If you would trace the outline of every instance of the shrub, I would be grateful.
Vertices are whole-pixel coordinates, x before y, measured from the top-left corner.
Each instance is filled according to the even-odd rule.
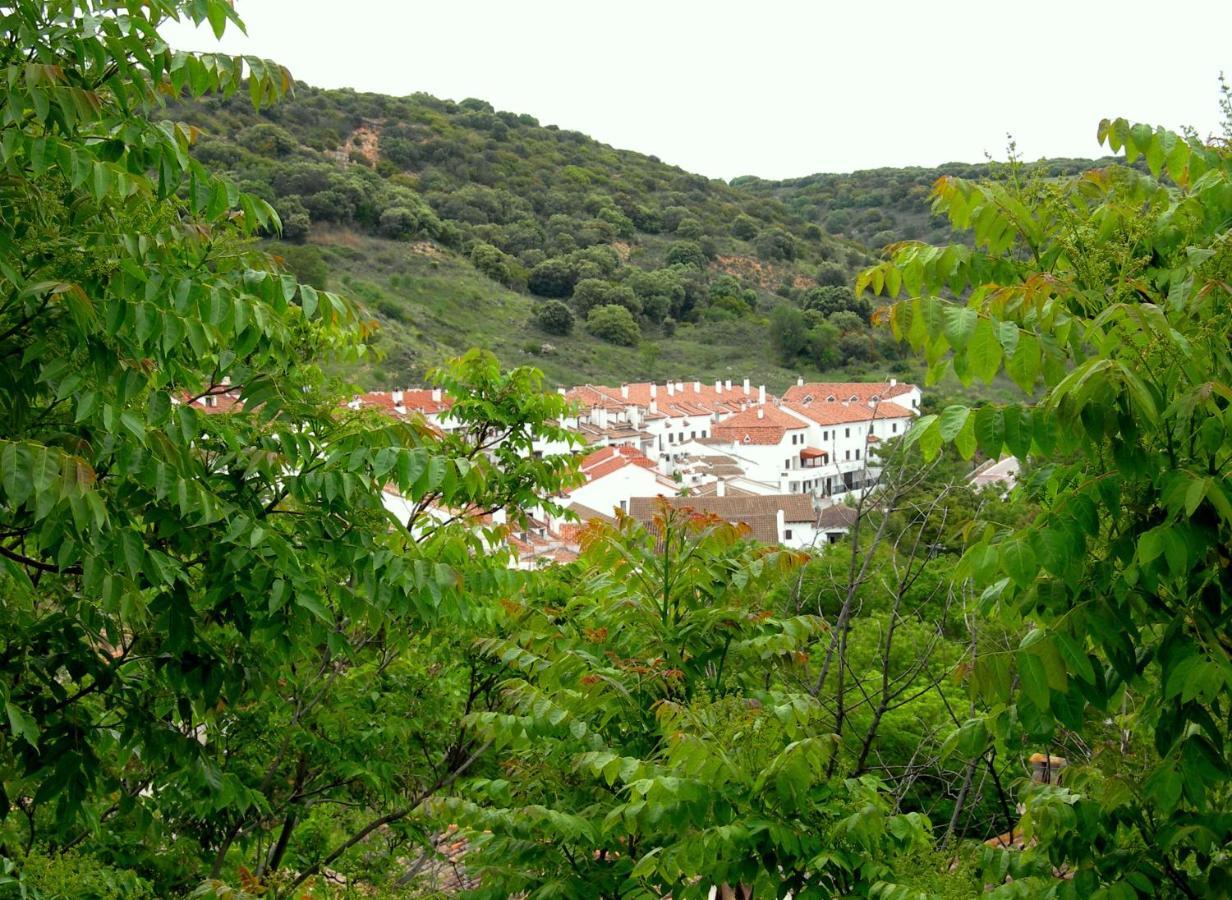
[[[707,257],[701,245],[694,241],[677,241],[670,246],[666,255],[666,261],[668,265],[680,265],[698,268],[704,268],[707,262]]]
[[[539,305],[535,313],[535,321],[539,328],[548,333],[558,335],[566,335],[571,332],[575,321],[574,314],[566,304],[556,300],[550,300]]]
[[[626,346],[636,346],[641,336],[638,324],[628,309],[618,305],[606,305],[593,308],[587,317],[586,330],[594,336],[610,343]]]
[[[570,296],[577,280],[576,268],[566,260],[559,258],[550,258],[532,268],[528,279],[528,287],[531,292],[539,296],[551,298],[564,298]]]
[[[595,278],[587,278],[577,282],[572,297],[573,306],[581,316],[585,316],[593,309],[600,306],[615,305],[623,307],[635,316],[641,313],[642,302],[632,288],[623,284],[616,284]]]

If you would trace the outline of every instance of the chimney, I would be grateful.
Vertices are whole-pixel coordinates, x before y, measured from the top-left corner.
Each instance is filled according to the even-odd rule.
[[[434,388],[432,391],[432,398],[433,402],[441,402],[442,398],[442,392],[440,388]],[[562,391],[563,394],[563,388]]]
[[[782,542],[784,538],[786,529],[785,526],[785,511],[780,507],[776,512],[776,526],[780,542]]]
[[[720,479],[716,484],[716,497],[726,497],[726,488],[725,481]]]
[[[565,387],[562,386],[557,388],[557,393],[563,396],[567,394],[567,391]]]
[[[743,381],[743,390],[746,395],[750,393],[750,379],[746,377]]]
[[[651,382],[649,386],[649,392],[652,399],[657,397],[657,383]]]
[[[652,397],[649,403],[649,412],[652,416],[658,413],[657,405],[657,401],[652,395]]]
[[[759,406],[757,410],[757,419],[765,419],[764,412],[764,406]]]
[[[889,381],[889,386],[892,388],[896,386],[897,382],[895,378],[891,378]]]
[[[758,391],[758,404],[764,405],[766,401],[766,394],[764,385],[760,385]]]
[[[721,381],[716,380],[715,385],[715,390],[717,394],[721,395],[723,391],[723,385]]]
[[[700,381],[694,381],[694,393],[701,393],[701,385]]]
[[[628,399],[629,395],[629,388],[627,384],[621,384],[621,393],[622,399]]]
[[[797,381],[797,386],[803,386],[804,384],[804,380],[802,376],[798,376]]]
[[[675,390],[675,386],[673,382],[669,381],[666,385],[667,391],[667,395],[670,397],[674,395]]]
[[[725,389],[729,391],[732,389],[732,383],[731,379],[726,379],[725,384]]]
[[[403,404],[404,392],[400,389],[391,390],[391,398],[392,402],[395,406],[399,406]]]
[[[685,390],[685,384],[681,380],[676,383],[676,392],[683,394]]]

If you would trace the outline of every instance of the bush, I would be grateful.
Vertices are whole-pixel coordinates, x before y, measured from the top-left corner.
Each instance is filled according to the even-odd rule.
[[[770,333],[771,341],[782,363],[792,363],[805,348],[807,339],[806,325],[803,313],[796,307],[787,304],[783,304],[775,308],[770,318]]]
[[[635,316],[641,313],[642,307],[641,301],[629,286],[622,284],[615,284],[595,278],[587,278],[577,282],[572,297],[573,306],[581,316],[585,316],[593,309],[600,306],[615,305],[623,307]]]
[[[305,240],[310,230],[311,220],[308,211],[297,196],[288,196],[274,203],[282,224],[282,238],[287,241],[298,243]]]
[[[733,222],[731,228],[731,234],[738,239],[743,240],[752,240],[758,234],[758,223],[751,217],[744,214],[739,214]]]
[[[796,256],[796,242],[792,235],[778,227],[764,231],[756,240],[756,249],[759,256],[766,260],[780,260],[787,261],[794,260]]]
[[[707,263],[707,256],[701,245],[694,241],[677,241],[670,246],[666,255],[666,261],[668,265],[680,265],[698,268],[704,268]]]
[[[411,237],[417,230],[419,222],[414,212],[408,208],[400,206],[395,206],[384,210],[380,215],[378,229],[380,234],[385,237],[398,240]]]
[[[630,311],[623,306],[613,305],[606,305],[593,308],[587,317],[586,330],[594,336],[610,343],[626,346],[636,346],[641,337],[639,326]]]
[[[528,288],[532,293],[542,297],[553,298],[567,298],[572,293],[577,279],[575,267],[562,258],[550,258],[531,269],[528,280]]]
[[[836,263],[823,263],[818,268],[816,279],[819,285],[826,286],[839,286],[847,284],[849,280],[846,270],[840,265]]]
[[[566,304],[556,300],[550,300],[539,305],[535,313],[535,322],[539,328],[548,333],[556,335],[566,335],[571,333],[575,321],[574,314]]]

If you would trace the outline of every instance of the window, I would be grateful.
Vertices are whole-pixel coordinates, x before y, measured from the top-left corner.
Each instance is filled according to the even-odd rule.
[[[620,505],[622,512],[627,512],[628,508],[628,500],[620,499]]]
[[[861,459],[861,451],[860,449],[856,449],[855,454],[857,460]]]
[[[792,529],[785,529],[784,536],[784,540],[792,540]]]
[[[698,436],[697,435],[696,431],[691,431],[690,434],[690,439],[694,439]]]
[[[851,457],[851,450],[849,449],[845,451],[845,459],[850,461]]]
[[[844,429],[845,431],[845,436],[846,438],[850,438],[851,434],[850,433],[850,429],[849,427]]]
[[[896,422],[892,423],[892,433],[897,433],[897,428],[898,424],[899,423]]]

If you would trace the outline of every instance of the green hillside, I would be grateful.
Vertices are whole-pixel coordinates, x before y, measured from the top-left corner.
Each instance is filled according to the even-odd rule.
[[[470,99],[457,103],[420,94],[402,98],[299,86],[295,97],[257,113],[241,98],[211,98],[177,105],[167,115],[200,128],[197,157],[276,207],[284,224],[282,239],[270,241],[292,271],[306,280],[345,290],[362,301],[379,326],[375,342],[385,356],[358,373],[361,380],[372,385],[417,382],[427,367],[468,346],[486,344],[508,364],[532,361],[558,382],[664,377],[757,378],[779,386],[797,373],[847,376],[901,366],[899,349],[868,329],[869,304],[855,302],[848,285],[870,257],[858,243],[827,235],[780,201],[665,165],[655,157],[613,149],[590,138]]]
[[[970,180],[994,180],[1009,176],[1011,169],[1006,163],[987,162],[978,164],[949,163],[936,167],[879,168],[843,174],[822,173],[774,182],[749,175],[732,180],[732,186],[758,197],[780,201],[794,214],[820,228],[827,236],[849,240],[875,250],[895,241],[912,239],[933,243],[946,243],[962,239],[950,229],[948,222],[932,213],[929,194],[938,177],[949,176]],[[1056,178],[1076,174],[1114,161],[1111,157],[1094,160],[1056,158],[1025,164],[1019,174],[1033,177]]]

